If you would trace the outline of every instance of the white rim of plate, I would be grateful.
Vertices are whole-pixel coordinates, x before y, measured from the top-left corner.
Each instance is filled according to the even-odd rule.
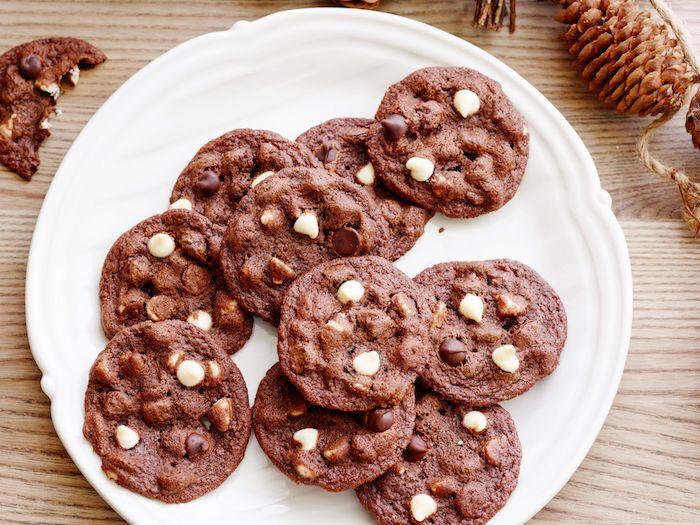
[[[90,119],[72,145],[55,174],[38,216],[28,258],[25,293],[25,310],[28,338],[33,357],[42,372],[41,388],[53,403],[58,389],[45,356],[52,343],[34,322],[32,313],[42,308],[39,301],[39,269],[48,256],[49,236],[52,225],[47,218],[59,210],[62,198],[73,175],[63,168],[72,157],[77,145],[84,142],[101,115],[124,98],[133,84],[171,56],[219,35],[231,32],[237,33],[248,30],[251,26],[292,21],[296,18],[317,18],[320,24],[324,19],[341,17],[364,21],[380,22],[401,29],[409,29],[456,48],[468,49],[470,53],[492,62],[502,75],[509,77],[542,105],[574,146],[579,161],[588,167],[585,171],[596,175],[579,182],[586,186],[579,196],[586,199],[587,208],[595,211],[585,219],[597,236],[587,235],[585,240],[590,250],[593,243],[602,241],[605,236],[618,263],[617,274],[620,279],[622,323],[618,332],[617,346],[620,350],[615,364],[614,379],[608,386],[603,407],[585,439],[586,444],[578,454],[572,455],[568,464],[560,469],[557,480],[539,500],[531,505],[526,521],[536,514],[563,488],[585,458],[603,426],[617,392],[627,357],[631,333],[633,296],[632,291],[632,273],[626,241],[621,227],[611,209],[611,197],[601,186],[593,160],[578,134],[550,101],[517,73],[494,56],[469,42],[424,23],[383,12],[326,7],[281,11],[252,21],[242,20],[235,23],[228,30],[204,34],[182,43],[161,55],[138,71],[115,91]],[[56,416],[52,402],[52,419],[56,432],[71,458],[83,475],[104,500],[128,522],[131,516],[85,472],[86,465],[66,443],[62,432],[56,424]],[[595,229],[590,226],[592,218],[596,219]]]

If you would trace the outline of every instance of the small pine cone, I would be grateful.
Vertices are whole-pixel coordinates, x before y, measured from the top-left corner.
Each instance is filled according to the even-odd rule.
[[[553,0],[563,8],[555,17],[557,21],[570,25],[563,35],[571,54],[576,57],[574,64],[579,68],[584,79],[588,81],[590,90],[597,93],[602,102],[622,113],[642,115],[660,115],[679,108],[693,77],[692,69],[685,59],[682,49],[676,39],[671,37],[666,26],[651,19],[651,13],[640,8],[634,0]]]
[[[691,135],[694,147],[700,150],[700,90],[697,91],[690,103],[686,119],[686,123],[685,125],[687,132]]]
[[[346,7],[354,8],[373,9],[377,7],[380,3],[380,0],[336,0],[337,3]]]

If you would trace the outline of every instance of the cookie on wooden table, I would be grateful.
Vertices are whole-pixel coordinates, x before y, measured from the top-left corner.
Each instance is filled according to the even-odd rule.
[[[100,299],[103,329],[109,339],[122,329],[146,320],[157,321],[176,319],[187,321],[209,333],[222,348],[231,354],[240,349],[250,337],[252,330],[252,317],[242,310],[227,290],[217,269],[217,260],[221,239],[212,224],[203,216],[193,211],[171,210],[143,221],[122,235],[111,248],[104,263],[100,285]]]
[[[366,143],[371,127],[376,122],[372,119],[354,118],[340,118],[327,121],[306,131],[295,140],[310,148],[328,170],[365,187],[375,198],[390,228],[391,234],[391,248],[384,256],[391,260],[397,259],[411,248],[423,233],[425,225],[434,213],[411,204],[393,195],[380,186],[376,178],[374,168],[370,162]]]
[[[420,206],[440,212],[450,217],[474,217],[500,208],[513,197],[523,177],[528,159],[529,137],[525,121],[502,90],[500,84],[478,72],[467,68],[445,67],[432,67],[416,71],[388,89],[376,114],[377,122],[368,141],[369,155],[379,178],[391,191]]]
[[[229,287],[245,309],[274,324],[279,323],[279,312],[284,292],[297,277],[321,263],[336,258],[354,255],[383,254],[389,242],[388,226],[371,196],[360,187],[322,169],[298,168],[287,168],[270,177],[250,191],[240,202],[225,234],[221,252],[221,260],[224,276]]]
[[[271,131],[248,129],[235,129],[209,142],[201,148],[180,174],[174,186],[170,200],[171,207],[192,209],[207,216],[212,222],[225,228],[237,204],[252,186],[256,185],[270,175],[282,169],[296,166],[313,167],[320,167],[320,163],[312,153],[303,145],[289,140]]]
[[[454,262],[438,264],[422,272],[413,279],[433,301],[433,320],[431,326],[431,349],[426,366],[420,377],[430,388],[452,401],[484,406],[512,398],[530,389],[535,383],[553,372],[557,366],[567,335],[567,316],[560,298],[544,279],[528,266],[516,261],[503,259],[477,262]]]
[[[0,56],[0,162],[26,180],[30,180],[39,167],[38,149],[41,143],[50,136],[49,117],[55,113],[56,100],[60,95],[62,82],[74,86],[78,83],[80,70],[94,67],[107,59],[104,53],[89,43],[76,38],[47,38],[29,42],[12,48]]]
[[[506,503],[518,482],[521,458],[521,447],[513,421],[508,412],[498,405],[477,409],[462,405],[452,405],[431,393],[416,402],[416,423],[413,437],[404,454],[404,459],[378,479],[357,489],[356,493],[360,501],[380,525],[400,525],[424,523],[434,525],[478,525],[487,523]]]
[[[157,323],[145,322],[123,330],[112,339],[93,364],[85,397],[85,418],[83,433],[101,459],[104,472],[112,480],[134,492],[170,503],[190,501],[216,488],[233,472],[243,458],[251,431],[251,417],[246,386],[240,371],[227,355],[206,333],[183,321],[165,321]]]
[[[379,408],[364,414],[334,411],[309,405],[285,378],[278,365],[273,365],[259,385],[253,410],[253,426],[260,446],[276,467],[295,482],[319,486],[330,491],[341,491],[357,487],[378,477],[398,461],[411,436],[415,417],[413,391],[406,395],[400,405],[393,407]]]
[[[428,331],[430,320],[429,301],[411,279],[386,260],[378,257],[357,257],[332,261],[318,266],[295,281],[285,295],[279,332],[278,351],[281,368],[291,382],[310,403],[335,410],[364,411],[380,406],[397,405],[413,388],[414,381],[425,365],[430,346]]]

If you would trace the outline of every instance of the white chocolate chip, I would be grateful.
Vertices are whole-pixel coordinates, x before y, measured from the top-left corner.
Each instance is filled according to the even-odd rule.
[[[202,382],[205,376],[205,370],[198,362],[191,360],[184,360],[178,365],[176,375],[181,384],[187,387],[193,387]]]
[[[364,286],[359,282],[355,280],[348,280],[341,284],[337,292],[337,298],[342,304],[346,304],[349,302],[357,302],[364,296],[365,290]]]
[[[108,470],[106,471],[105,472],[106,476],[111,480],[116,481],[119,479],[117,473],[113,472],[115,471]]]
[[[76,65],[70,70],[69,75],[69,80],[72,86],[76,86],[78,84],[80,76],[80,71],[79,66]]]
[[[426,494],[418,494],[413,496],[410,502],[411,513],[414,519],[418,522],[422,522],[437,511],[437,502],[430,496]]]
[[[48,85],[41,84],[40,82],[35,85],[42,91],[50,95],[55,101],[60,95],[60,88],[57,83],[52,83]]]
[[[180,363],[184,358],[184,353],[181,351],[172,351],[168,356],[166,362],[166,366],[171,373],[174,373]]]
[[[251,188],[256,186],[266,179],[275,174],[275,172],[273,171],[267,171],[260,174],[254,178],[251,184]]]
[[[369,162],[361,168],[356,174],[355,177],[357,181],[364,185],[373,185],[375,182],[375,170],[371,162]]]
[[[270,210],[264,210],[260,217],[260,221],[263,225],[267,225],[274,219],[275,215],[274,211]]]
[[[203,310],[194,310],[190,315],[187,320],[188,323],[192,324],[205,331],[209,331],[212,327],[213,323],[212,316],[207,312]]]
[[[377,373],[380,367],[380,357],[377,351],[371,351],[358,354],[352,361],[353,367],[359,374],[367,376],[372,376]]]
[[[479,296],[472,294],[466,294],[460,302],[459,307],[459,313],[467,319],[473,320],[478,323],[481,323],[483,317],[484,305],[482,300]]]
[[[433,175],[434,169],[434,165],[430,160],[420,157],[412,157],[405,163],[406,167],[410,172],[412,178],[419,182],[425,182]]]
[[[304,478],[308,478],[307,479],[315,477],[315,473],[304,465],[300,464],[296,466],[297,473]]]
[[[316,239],[319,234],[319,227],[317,218],[312,212],[303,212],[296,220],[293,227],[294,231],[301,234],[306,235],[312,239]]]
[[[4,136],[8,139],[12,139],[13,134],[14,122],[17,117],[17,115],[13,113],[5,122],[0,124],[0,135]]]
[[[192,202],[185,198],[180,198],[174,202],[170,205],[169,209],[181,209],[192,210]]]
[[[52,126],[47,117],[40,122],[40,128],[43,129],[48,130],[52,128]]]
[[[512,373],[519,369],[519,360],[516,354],[516,348],[512,345],[504,345],[495,349],[492,354],[492,358],[495,364],[501,369],[506,372]]]
[[[313,428],[305,428],[295,432],[292,439],[300,445],[302,450],[307,451],[314,450],[316,447],[318,441],[319,433],[317,429]]]
[[[153,321],[156,322],[161,320],[153,309],[153,298],[150,298],[146,304],[146,310],[148,318]]]
[[[480,100],[477,94],[472,91],[467,89],[456,91],[453,101],[455,108],[461,116],[465,118],[478,112],[480,108]]]
[[[137,445],[140,440],[140,436],[136,431],[129,427],[124,425],[120,425],[116,428],[115,435],[116,439],[120,447],[126,450],[132,449]]]
[[[208,361],[207,364],[208,374],[213,382],[219,382],[221,378],[221,369],[219,365],[216,361]]]
[[[462,424],[466,428],[474,432],[478,433],[483,432],[486,428],[488,423],[486,416],[482,412],[476,411],[470,411],[463,416]]]
[[[175,249],[175,241],[168,233],[157,233],[150,238],[148,242],[148,250],[154,257],[165,258],[172,254]]]

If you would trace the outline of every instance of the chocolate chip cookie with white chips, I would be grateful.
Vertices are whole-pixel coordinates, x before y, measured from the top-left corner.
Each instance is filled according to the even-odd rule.
[[[399,460],[411,437],[415,417],[413,392],[409,392],[399,406],[375,409],[366,413],[355,413],[334,411],[310,405],[285,378],[278,365],[273,365],[259,385],[253,410],[253,425],[258,442],[265,453],[280,471],[297,483],[316,485],[333,492],[355,488],[378,477]]]
[[[335,260],[318,266],[295,281],[284,297],[278,342],[278,353],[282,370],[291,382],[310,403],[330,409],[348,411],[365,411],[378,407],[396,405],[413,390],[414,381],[425,365],[430,348],[428,331],[430,312],[428,300],[412,280],[385,259],[370,256]]]
[[[336,258],[354,255],[383,254],[388,244],[388,226],[372,198],[360,187],[322,169],[298,168],[287,168],[249,191],[239,204],[225,234],[221,252],[221,262],[225,279],[230,289],[246,310],[274,324],[279,323],[279,312],[284,293],[289,285],[300,275],[321,263]]]
[[[225,228],[237,204],[250,188],[255,186],[281,169],[295,166],[320,167],[320,163],[316,158],[304,145],[290,141],[271,131],[248,129],[235,129],[209,142],[201,148],[180,174],[174,186],[170,200],[172,208],[181,208],[192,209],[203,214],[216,225]]]
[[[98,356],[91,369],[85,399],[84,435],[102,461],[102,469],[110,479],[134,492],[170,503],[190,501],[216,488],[234,471],[244,456],[251,430],[251,417],[246,386],[240,372],[227,355],[206,333],[183,321],[165,321],[156,323],[145,322],[126,329],[115,336]]]
[[[371,126],[376,123],[373,119],[353,118],[339,118],[327,121],[306,131],[296,139],[314,152],[326,169],[362,186],[375,198],[389,226],[391,234],[390,250],[384,256],[391,260],[395,260],[412,248],[423,233],[425,225],[434,213],[411,204],[393,195],[380,186],[376,178],[374,168],[368,157],[366,142]]]
[[[252,317],[242,310],[227,290],[217,268],[217,260],[221,239],[212,224],[200,214],[185,210],[172,210],[146,219],[122,235],[111,248],[104,263],[100,285],[100,299],[103,329],[109,339],[122,329],[146,320],[157,321],[176,319],[186,321],[209,333],[229,355],[240,349],[250,337],[252,330]]]
[[[399,525],[427,523],[433,525],[478,525],[487,523],[506,503],[518,482],[521,458],[521,447],[513,421],[509,413],[498,405],[477,409],[463,405],[450,404],[433,394],[427,394],[416,402],[416,423],[412,443],[404,454],[404,459],[378,479],[357,489],[356,493],[360,501],[380,525]]]
[[[523,177],[528,159],[529,137],[525,121],[505,94],[497,82],[474,70],[454,67],[432,67],[416,71],[388,89],[376,114],[377,123],[373,128],[368,144],[370,158],[380,180],[394,193],[420,206],[457,218],[474,217],[500,208],[513,197]]]
[[[438,264],[422,272],[413,279],[432,301],[431,348],[426,366],[421,377],[428,387],[452,401],[483,406],[509,399],[523,393],[556,369],[567,335],[567,316],[560,298],[544,279],[529,267],[516,261],[503,259],[477,262],[454,262]]]
[[[29,42],[12,48],[0,56],[0,162],[26,180],[30,180],[40,165],[38,151],[40,144],[49,137],[51,125],[48,119],[56,112],[56,101],[60,94],[62,84],[77,85],[81,69],[91,68],[107,60],[104,53],[89,43],[76,38],[47,38]]]

